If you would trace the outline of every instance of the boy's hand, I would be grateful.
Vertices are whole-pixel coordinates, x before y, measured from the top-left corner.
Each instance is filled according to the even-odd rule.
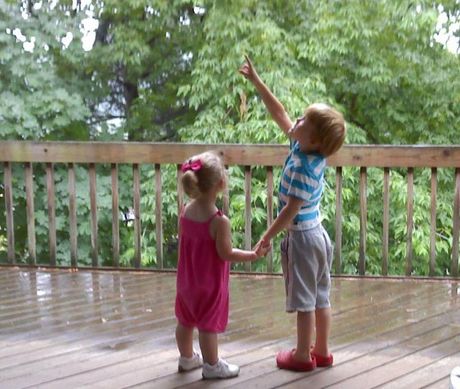
[[[271,249],[271,244],[269,244],[265,246],[261,246],[259,250],[258,255],[260,255],[262,257],[266,256],[267,254]]]
[[[260,257],[265,256],[270,250],[272,246],[270,242],[268,242],[263,239],[261,239],[256,245],[254,248],[254,252],[255,251],[257,256]]]
[[[251,81],[253,81],[258,78],[258,75],[252,63],[247,55],[245,55],[245,60],[246,62],[240,67],[239,72],[241,74],[247,79]]]

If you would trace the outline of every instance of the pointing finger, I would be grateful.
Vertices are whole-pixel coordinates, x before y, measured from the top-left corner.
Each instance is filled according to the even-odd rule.
[[[250,66],[252,67],[252,63],[248,55],[246,54],[244,54],[245,59]]]

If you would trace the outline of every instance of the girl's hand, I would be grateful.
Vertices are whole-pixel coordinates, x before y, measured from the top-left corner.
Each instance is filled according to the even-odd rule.
[[[272,246],[270,242],[266,242],[264,239],[261,239],[256,245],[254,248],[254,250],[256,254],[258,257],[262,257],[266,255],[270,250]]]
[[[262,257],[266,256],[267,254],[271,249],[271,245],[269,242],[269,244],[265,246],[261,246],[259,250],[258,255]]]
[[[258,75],[252,63],[247,55],[245,55],[245,60],[246,62],[240,67],[239,72],[241,74],[247,79],[251,81],[253,81],[258,78]]]

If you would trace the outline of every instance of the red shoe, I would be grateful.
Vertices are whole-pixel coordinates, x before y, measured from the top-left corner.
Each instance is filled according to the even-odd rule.
[[[276,360],[277,366],[281,369],[285,369],[295,371],[303,371],[301,372],[311,371],[315,369],[317,365],[316,366],[316,361],[314,356],[312,354],[312,360],[307,362],[298,361],[294,359],[293,355],[296,349],[294,349],[290,351],[286,350],[287,351],[280,351],[277,355]]]
[[[315,358],[317,367],[328,367],[332,366],[333,362],[333,355],[331,354],[327,357],[322,356],[311,352],[312,357],[314,357]]]

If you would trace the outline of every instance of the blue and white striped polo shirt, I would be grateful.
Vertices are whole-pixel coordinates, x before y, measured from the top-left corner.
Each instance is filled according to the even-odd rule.
[[[295,217],[292,225],[288,228],[296,230],[305,230],[313,228],[320,224],[321,220],[319,207],[324,185],[324,173],[326,165],[326,158],[320,154],[316,153],[311,153],[307,154],[301,151],[299,143],[296,141],[291,143],[291,150],[285,162],[279,188],[279,212],[287,204],[288,196],[292,196],[304,200],[299,212]]]

